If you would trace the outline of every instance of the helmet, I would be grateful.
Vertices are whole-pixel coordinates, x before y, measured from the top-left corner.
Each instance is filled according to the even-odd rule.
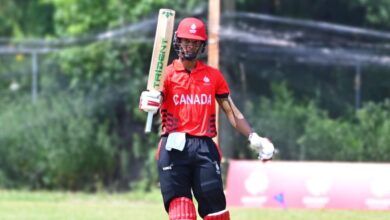
[[[190,17],[182,20],[179,24],[176,32],[176,36],[179,38],[184,38],[188,39],[205,41],[207,40],[206,29],[204,23],[200,20],[196,18]]]
[[[207,38],[206,29],[204,23],[200,20],[196,18],[190,17],[182,20],[179,24],[177,30],[174,35],[173,44],[175,50],[179,57],[189,60],[193,60],[198,56],[199,52],[203,53],[207,44]],[[179,44],[181,38],[189,39],[194,40],[198,40],[203,41],[203,42],[200,48],[194,53],[186,53],[181,49]]]

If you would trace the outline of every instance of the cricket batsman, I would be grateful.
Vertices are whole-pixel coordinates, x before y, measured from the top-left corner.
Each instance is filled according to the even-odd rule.
[[[230,220],[230,215],[226,207],[226,202],[221,175],[221,156],[219,148],[212,139],[217,135],[216,126],[216,101],[223,110],[232,126],[248,139],[251,147],[258,153],[261,160],[271,160],[274,152],[274,145],[266,138],[260,137],[251,127],[245,118],[230,98],[230,88],[220,71],[205,64],[198,59],[198,55],[204,52],[207,40],[205,24],[201,20],[190,17],[182,20],[174,34],[173,46],[178,56],[166,69],[165,78],[161,92],[155,91],[142,91],[140,98],[140,107],[143,111],[156,113],[160,109],[162,124],[161,138],[159,144],[157,154],[159,178],[164,205],[170,220],[196,220],[196,212],[193,200],[193,195],[198,203],[198,213],[204,220]]]

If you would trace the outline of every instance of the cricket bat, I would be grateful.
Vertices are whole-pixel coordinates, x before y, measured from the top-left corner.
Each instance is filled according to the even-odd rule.
[[[147,85],[147,89],[150,91],[154,90],[161,91],[164,79],[165,69],[166,68],[169,56],[172,40],[174,24],[175,11],[170,9],[160,9],[159,12],[156,31],[152,55],[151,60]],[[151,131],[151,127],[153,119],[153,113],[149,111],[147,118],[145,129],[145,133],[149,133]]]

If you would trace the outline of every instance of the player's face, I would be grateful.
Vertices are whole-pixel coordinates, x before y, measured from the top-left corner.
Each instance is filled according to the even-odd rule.
[[[202,41],[198,40],[187,39],[183,38],[180,43],[182,48],[185,53],[190,53],[197,52],[202,43]]]
[[[203,43],[203,41],[190,39],[185,38],[181,38],[179,42],[179,48],[180,46],[179,53],[178,53],[181,58],[187,60],[192,61],[196,60],[198,55],[201,50]]]

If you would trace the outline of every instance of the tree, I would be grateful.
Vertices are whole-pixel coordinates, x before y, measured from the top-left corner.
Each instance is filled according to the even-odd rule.
[[[53,33],[53,16],[54,8],[52,5],[37,1],[9,0],[5,1],[2,1],[0,9],[0,23],[2,24],[0,27],[0,35],[3,36],[17,38],[40,37],[54,34]]]

